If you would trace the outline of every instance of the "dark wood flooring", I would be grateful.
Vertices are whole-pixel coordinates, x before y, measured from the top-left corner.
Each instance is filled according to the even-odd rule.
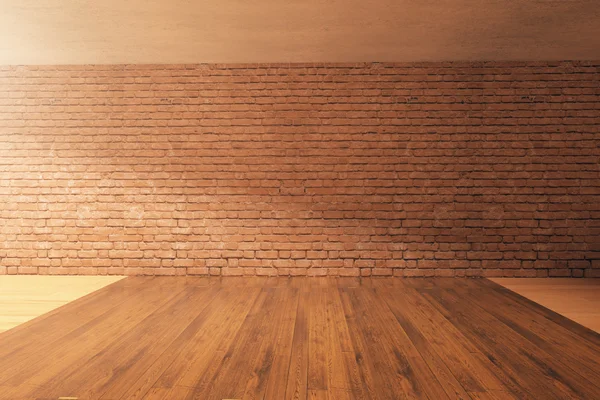
[[[437,279],[215,278],[129,277],[0,335],[0,399],[57,399],[62,396],[83,399],[427,399],[600,399],[600,335],[484,279]]]

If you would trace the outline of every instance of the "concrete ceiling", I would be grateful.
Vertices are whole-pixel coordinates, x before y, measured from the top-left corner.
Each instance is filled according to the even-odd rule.
[[[100,0],[0,0],[0,64],[164,63],[245,62],[316,62],[482,60],[535,60],[600,59],[600,0]]]

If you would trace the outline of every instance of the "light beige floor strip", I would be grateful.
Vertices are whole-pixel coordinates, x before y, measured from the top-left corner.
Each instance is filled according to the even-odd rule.
[[[48,312],[74,300],[124,278],[123,276],[36,276],[14,275],[0,275],[0,333]]]
[[[600,279],[558,278],[496,278],[491,280],[521,295],[593,330],[600,333]]]

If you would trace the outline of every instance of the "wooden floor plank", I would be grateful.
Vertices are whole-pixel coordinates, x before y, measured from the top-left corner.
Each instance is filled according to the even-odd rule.
[[[330,369],[329,376],[329,386],[338,391],[340,396],[346,393],[353,399],[368,399],[367,395],[360,377],[359,368],[355,355],[355,351],[352,342],[339,290],[334,288],[326,292],[327,303],[326,305],[329,337],[327,339],[330,344],[330,350],[328,354],[330,361],[327,363]]]
[[[600,333],[600,298],[600,279],[594,278],[581,278],[577,279],[567,278],[494,278],[490,280],[553,311],[565,316],[588,328]]]
[[[484,392],[469,392],[470,397],[474,400],[511,400],[520,399],[517,397],[515,397],[509,393],[504,391],[488,391]]]
[[[45,314],[61,306],[124,278],[123,276],[68,276],[46,275],[0,275],[0,332],[5,331],[41,315]]]
[[[201,391],[206,384],[210,384],[215,376],[219,373],[223,360],[230,355],[227,351],[233,344],[248,314],[254,305],[261,291],[261,288],[249,288],[252,292],[246,292],[244,306],[237,308],[238,313],[233,313],[228,317],[219,316],[213,319],[219,328],[214,331],[215,335],[210,337],[203,336],[205,339],[197,343],[197,345],[190,349],[190,356],[184,368],[172,370],[168,369],[158,381],[157,385],[163,387],[171,387],[175,388],[180,386],[194,388],[190,393],[189,398],[193,398],[196,392]],[[243,295],[244,291],[239,293]],[[176,374],[178,370],[182,371]]]
[[[77,375],[69,374],[69,381],[84,382],[89,371],[93,370],[97,377],[95,385],[87,384],[89,392],[82,392],[92,398],[101,398],[114,399],[119,394],[128,390],[140,375],[145,374],[156,359],[160,358],[169,347],[197,320],[199,315],[208,307],[212,307],[214,300],[220,289],[217,285],[208,287],[190,287],[180,302],[172,301],[172,306],[159,309],[154,315],[136,326],[135,333],[125,335],[103,354],[79,370]],[[115,365],[118,369],[119,373],[115,378],[113,373]],[[119,354],[118,359],[113,361],[111,353]],[[173,321],[168,318],[172,315],[177,315],[177,320]],[[158,340],[149,340],[148,336],[154,337]],[[113,369],[107,369],[106,365],[112,365]],[[140,342],[134,344],[136,340]]]
[[[328,350],[327,333],[326,306],[325,293],[323,289],[316,287],[311,290],[309,302],[309,324],[308,347],[309,354],[308,373],[308,389],[312,392],[326,392],[329,386]]]
[[[144,398],[149,390],[154,387],[156,392],[166,393],[175,398],[180,391],[180,387],[175,384],[190,370],[200,373],[207,367],[206,359],[216,348],[220,340],[224,340],[226,332],[236,328],[232,321],[245,315],[249,307],[258,292],[258,288],[238,287],[233,288],[219,284],[220,290],[211,302],[211,307],[205,307],[196,318],[165,350],[162,355],[139,376],[136,381],[127,381],[127,388],[112,387],[104,393],[103,398],[109,399],[118,398],[130,400]],[[175,388],[173,392],[169,394],[170,388]]]
[[[385,387],[393,398],[426,398],[443,399],[448,397],[440,384],[384,302],[376,301],[376,297],[370,288],[345,289],[344,293],[348,298],[348,302],[354,310],[355,328],[354,334],[356,343],[362,342],[361,346],[365,351],[361,355],[365,360],[370,359],[377,387]]]
[[[176,387],[172,388],[151,388],[148,392],[144,394],[144,400],[160,400],[179,399],[183,399],[187,398],[190,394],[191,389],[184,387]]]
[[[199,278],[181,277],[149,278],[137,277],[124,279],[17,328],[0,334],[0,399],[56,399],[60,396],[107,400],[118,399],[379,399],[600,399],[600,336],[485,279],[453,279],[433,278],[411,280],[364,278]]]
[[[546,391],[549,387],[555,389],[544,395],[549,398],[559,398],[563,399],[600,397],[600,393],[595,389],[593,384],[586,384],[569,368],[557,368],[560,364],[556,356],[551,356],[540,349],[509,327],[504,324],[480,306],[480,298],[464,290],[457,292],[453,289],[429,290],[428,295],[435,299],[452,314],[451,320],[457,325],[477,336],[482,343],[489,345],[494,344],[496,350],[491,356],[500,361],[505,369],[512,367],[522,378],[537,375],[537,379],[525,379],[529,391],[532,396],[538,396]],[[491,309],[505,307],[502,303],[491,302],[486,305]],[[512,318],[520,318],[519,313]]]
[[[397,291],[396,298],[405,300],[404,311],[398,314],[405,315],[410,319],[413,313],[420,313],[421,318],[412,318],[415,323],[414,333],[425,335],[430,338],[431,346],[443,360],[467,391],[479,390],[478,385],[486,391],[508,390],[522,400],[530,397],[505,371],[498,368],[487,356],[479,345],[478,341],[474,340],[458,328],[433,304],[420,294],[419,290],[434,288],[433,280],[418,280],[402,280],[394,283],[394,285],[409,289]]]
[[[156,349],[161,350],[160,346],[172,330],[188,324],[195,315],[196,307],[189,307],[197,301],[207,301],[213,293],[209,290],[198,290],[192,286],[183,283],[181,286],[164,291],[162,296],[155,297],[159,300],[154,303],[143,313],[134,313],[135,318],[142,315],[142,319],[133,318],[129,324],[120,326],[118,331],[110,330],[111,340],[93,348],[87,347],[93,342],[87,337],[83,347],[91,357],[80,357],[74,361],[65,362],[45,381],[29,380],[30,383],[38,384],[42,387],[41,394],[49,398],[53,397],[77,395],[86,398],[99,398],[115,379],[128,380],[131,370],[137,370],[140,374],[146,366],[146,362],[156,357]],[[177,315],[177,323],[169,319],[173,315]]]
[[[261,292],[239,330],[237,335],[231,344],[213,365],[212,369],[199,380],[193,384],[195,388],[192,398],[199,399],[213,398],[230,399],[240,399],[248,389],[248,385],[251,381],[255,391],[259,393],[264,390],[269,372],[270,372],[274,354],[274,340],[277,330],[277,326],[282,316],[280,306],[286,295],[286,288],[271,288],[265,287]]]
[[[30,365],[34,365],[45,370],[45,378],[56,370],[68,366],[72,361],[82,359],[82,354],[88,355],[91,348],[100,350],[115,338],[115,333],[125,331],[129,325],[125,323],[114,324],[114,321],[129,316],[128,323],[151,313],[155,310],[154,303],[162,300],[155,297],[156,286],[148,284],[154,281],[142,279],[122,291],[107,288],[107,292],[114,296],[112,300],[104,296],[91,297],[89,301],[82,301],[73,306],[66,306],[65,311],[46,318],[42,318],[28,330],[21,331],[21,339],[16,341],[12,336],[1,347],[14,345],[10,354],[0,358],[0,370],[4,371],[0,376],[0,383],[9,384],[24,383],[36,385],[42,384],[41,378]],[[174,285],[170,282],[169,287]],[[184,286],[180,285],[182,291]]]
[[[580,340],[600,347],[600,333],[599,333],[568,318],[568,313],[565,315],[560,314],[555,311],[535,302],[531,299],[499,285],[489,280],[481,280],[480,285],[492,288],[500,293],[507,298],[517,302],[523,307],[532,310],[541,316],[554,322],[559,325],[564,327],[576,334]],[[595,302],[597,309],[600,301]]]
[[[273,364],[271,368],[271,373],[268,377],[265,391],[264,398],[269,399],[284,399],[286,394],[288,376],[291,362],[293,341],[301,289],[293,286],[288,282],[289,295],[285,297],[285,301],[282,305],[282,317],[277,330],[276,339],[274,350],[275,354],[273,360]]]
[[[275,311],[270,315],[270,319],[260,338],[259,351],[252,368],[254,372],[246,384],[245,390],[241,398],[253,399],[270,398],[281,398],[285,393],[285,382],[291,347],[291,334],[295,319],[295,312],[298,299],[298,291],[286,285],[275,289],[281,296]],[[268,393],[271,397],[266,397]]]
[[[398,321],[429,367],[435,374],[449,397],[459,399],[470,399],[467,390],[476,390],[483,391],[485,384],[482,379],[478,379],[477,366],[473,366],[472,354],[467,347],[461,345],[466,339],[452,329],[451,324],[436,310],[419,300],[413,289],[394,281],[392,285],[378,284],[379,292],[388,305]],[[430,322],[435,320],[435,324]]]
[[[45,341],[50,340],[67,332],[74,327],[80,326],[84,319],[89,320],[115,306],[129,294],[133,294],[154,278],[150,277],[132,280],[124,279],[110,285],[101,290],[96,291],[75,300],[27,322],[1,333],[4,346],[0,348],[0,360],[19,350],[26,343],[21,332],[26,332],[27,338],[33,341],[43,337]],[[63,318],[66,314],[71,315],[68,319]]]
[[[299,286],[299,296],[297,306],[292,343],[286,388],[286,394],[285,399],[304,400],[308,398],[308,362],[309,358],[308,347],[308,329],[309,325],[308,318],[308,298],[311,292],[308,288],[308,281],[302,280]]]
[[[519,394],[521,398],[535,400],[535,393],[542,393],[544,389],[544,385],[532,376],[544,376],[538,371],[533,371],[533,368],[527,360],[521,360],[517,352],[510,347],[502,346],[502,339],[498,346],[490,346],[494,341],[498,339],[495,334],[491,337],[488,336],[486,329],[481,327],[481,322],[477,321],[473,323],[466,323],[460,309],[455,309],[454,304],[459,299],[446,297],[441,298],[439,294],[430,288],[420,294],[429,301],[439,311],[463,334],[475,343],[475,344],[496,367],[499,362],[503,364],[499,370],[499,374],[507,375],[507,382],[511,382],[513,387],[513,394]],[[555,398],[553,394],[549,394],[547,398]]]
[[[582,346],[581,340],[570,340],[563,329],[557,324],[551,324],[547,327],[539,326],[541,320],[527,309],[515,308],[515,304],[504,296],[498,296],[496,291],[490,291],[483,287],[480,280],[464,281],[474,290],[470,290],[467,298],[476,299],[490,306],[484,310],[494,317],[500,323],[514,331],[518,341],[536,350],[536,359],[540,359],[541,365],[552,370],[555,380],[559,380],[571,390],[584,396],[595,396],[600,398],[600,385],[596,382],[597,372],[593,370],[600,362],[600,357],[593,354],[600,353],[600,348],[588,342]],[[558,359],[551,354],[557,350],[562,354]],[[591,346],[596,352],[589,352]],[[531,324],[532,320],[539,324]],[[592,382],[583,384],[581,382]]]
[[[597,375],[593,369],[600,361],[599,355],[600,351],[600,346],[580,338],[572,332],[556,323],[548,323],[547,319],[531,309],[520,307],[518,302],[514,301],[514,298],[505,296],[494,290],[490,291],[486,289],[480,290],[475,294],[480,301],[494,306],[486,307],[486,311],[537,347],[548,354],[557,350],[561,351],[560,369],[572,369],[575,373],[592,382]],[[474,281],[470,283],[470,287],[481,287]],[[597,383],[595,388],[600,390]],[[594,351],[590,352],[591,347]],[[518,313],[519,317],[515,317]]]

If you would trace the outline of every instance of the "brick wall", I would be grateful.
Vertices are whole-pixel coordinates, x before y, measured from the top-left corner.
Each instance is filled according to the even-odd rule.
[[[476,276],[600,276],[600,62],[524,63],[488,63],[227,65],[175,65],[0,67],[0,274],[139,274]]]

